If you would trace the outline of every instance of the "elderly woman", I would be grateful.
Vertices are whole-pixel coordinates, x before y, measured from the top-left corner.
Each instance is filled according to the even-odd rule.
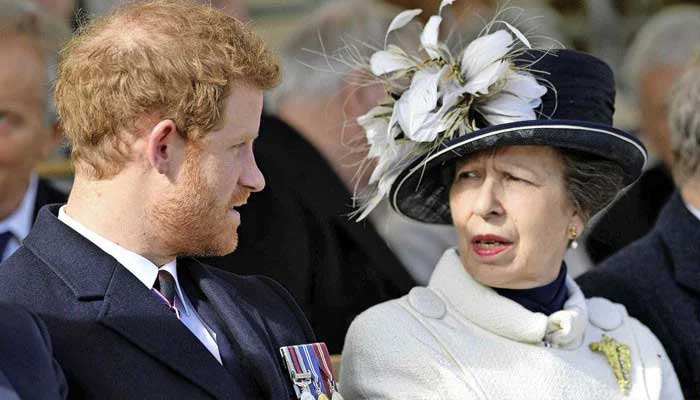
[[[430,60],[395,62],[403,54],[392,47],[372,57],[372,72],[385,81],[393,97],[358,121],[366,128],[372,157],[378,155],[372,179],[377,190],[366,194],[363,216],[377,199],[385,195],[399,215],[423,222],[453,224],[459,238],[458,248],[447,250],[437,265],[427,287],[416,287],[406,296],[373,307],[356,318],[349,329],[343,352],[340,385],[344,398],[355,399],[682,399],[677,377],[659,341],[645,326],[627,315],[624,307],[601,298],[586,299],[568,274],[563,260],[567,247],[574,246],[590,216],[603,208],[625,187],[639,178],[647,153],[636,138],[612,127],[614,84],[610,67],[592,56],[567,50],[545,52],[528,49],[525,37],[509,25],[467,45],[457,66],[443,46],[421,39]],[[390,133],[381,145],[377,134]]]

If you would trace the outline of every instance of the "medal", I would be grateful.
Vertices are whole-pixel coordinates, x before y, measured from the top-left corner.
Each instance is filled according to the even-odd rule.
[[[319,373],[316,366],[320,364],[316,358],[316,354],[313,352],[313,344],[309,345],[304,345],[300,346],[304,353],[306,359],[308,363],[309,369],[313,377],[313,383],[316,389],[318,396],[318,400],[327,400],[327,399],[322,388],[323,384],[319,379],[320,371]],[[309,346],[312,346],[313,359],[309,351]],[[316,363],[313,363],[315,359]]]
[[[302,400],[315,400],[313,396],[310,392],[311,380],[311,374],[302,370],[301,366],[293,348],[294,347],[281,347],[280,351],[285,362],[294,386],[295,392],[298,398]]]
[[[337,383],[334,378],[330,357],[325,343],[314,343],[312,346],[314,352],[319,360],[319,366],[327,384],[331,395],[331,400],[344,400],[338,389]]]
[[[299,400],[343,400],[338,390],[338,386],[333,377],[332,366],[330,362],[330,357],[324,342],[309,344],[281,347],[280,352],[293,382],[296,395]]]

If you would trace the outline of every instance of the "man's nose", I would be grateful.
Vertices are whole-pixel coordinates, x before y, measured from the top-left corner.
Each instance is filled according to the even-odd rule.
[[[252,192],[258,192],[262,190],[265,186],[265,179],[262,173],[258,167],[255,158],[254,154],[251,147],[248,155],[244,169],[240,179],[241,184],[246,187]]]

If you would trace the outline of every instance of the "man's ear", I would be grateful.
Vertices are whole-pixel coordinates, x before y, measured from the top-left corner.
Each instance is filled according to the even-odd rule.
[[[179,136],[176,125],[173,120],[162,120],[153,127],[146,137],[146,149],[147,159],[151,166],[161,174],[169,174],[174,170],[179,159],[179,155],[183,152],[185,143],[184,139]]]

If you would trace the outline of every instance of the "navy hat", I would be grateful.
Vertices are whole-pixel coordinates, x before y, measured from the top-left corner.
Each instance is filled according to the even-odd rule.
[[[542,99],[542,106],[537,111],[538,119],[491,126],[483,128],[443,143],[428,156],[417,160],[404,169],[392,185],[389,199],[392,206],[398,213],[415,220],[429,223],[452,224],[448,201],[449,183],[443,179],[443,169],[457,159],[484,149],[513,145],[544,145],[578,151],[615,162],[622,168],[624,186],[630,185],[638,179],[647,160],[646,149],[636,137],[626,132],[612,127],[615,91],[613,73],[606,63],[590,55],[570,50],[555,50],[551,51],[529,50],[515,60],[516,64],[525,65],[530,72],[549,89]]]

